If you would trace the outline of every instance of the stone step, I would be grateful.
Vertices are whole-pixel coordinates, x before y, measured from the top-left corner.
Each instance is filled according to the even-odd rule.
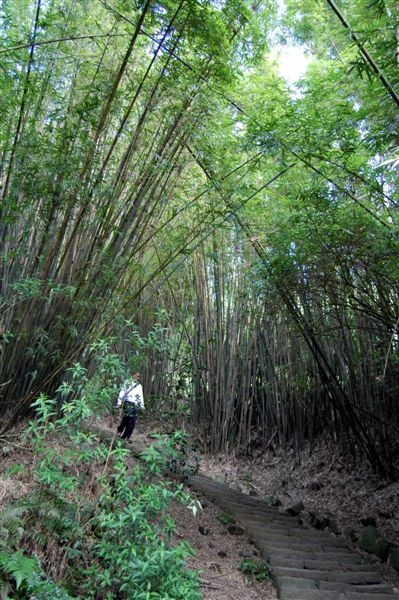
[[[244,520],[258,526],[266,526],[270,524],[274,524],[274,526],[281,526],[284,528],[296,528],[300,530],[306,531],[306,529],[302,529],[299,523],[291,517],[285,517],[276,511],[259,515],[258,513],[254,513],[252,509],[239,511],[229,504],[224,504],[226,512],[234,513],[235,518],[239,520]]]
[[[286,589],[280,590],[279,599],[282,600],[346,600],[346,597],[342,594],[337,595],[334,591],[301,589]]]
[[[299,537],[304,535],[306,540],[306,531],[299,530],[286,524],[281,524],[274,521],[270,521],[262,524],[254,522],[249,518],[244,518],[246,519],[236,517],[239,522],[244,526],[250,528],[254,531],[261,533],[264,535],[273,535],[281,537]],[[334,538],[315,536],[310,535],[308,539],[316,541],[322,539],[328,540],[330,539],[334,540]]]
[[[398,600],[398,596],[393,593],[380,593],[342,592],[323,590],[297,589],[293,588],[288,588],[280,591],[280,595],[279,596],[280,600]]]
[[[282,557],[277,555],[270,558],[270,562],[273,568],[276,567],[290,567],[304,569],[326,571],[352,572],[369,571],[372,565],[365,563],[347,563],[339,561],[325,560],[317,560],[289,558],[285,556]]]
[[[379,584],[381,578],[379,574],[373,571],[355,572],[342,572],[342,569],[329,571],[321,570],[300,569],[287,567],[275,567],[274,570],[277,577],[295,577],[311,579],[318,581],[332,581],[345,583],[354,585],[367,584]]]
[[[381,581],[381,578],[379,574],[372,571],[369,573],[346,573],[341,571],[341,573],[329,573],[327,578],[323,578],[330,582],[339,583],[344,583],[354,585],[379,585]]]
[[[290,537],[311,542],[327,544],[334,547],[348,549],[347,543],[343,540],[332,535],[326,532],[324,533],[296,527],[286,523],[280,523],[272,520],[261,522],[257,522],[249,515],[245,517],[235,514],[234,517],[244,526],[249,528],[253,531],[261,532],[266,535],[275,536],[283,538]]]
[[[297,590],[306,590],[334,591],[337,593],[341,593],[380,594],[392,594],[392,588],[387,585],[354,586],[336,581],[322,582],[317,582],[310,579],[306,579],[290,577],[279,577],[277,580],[277,584],[280,589],[284,590],[293,588]]]
[[[301,529],[306,531],[307,529],[302,525],[298,522],[297,518],[289,516],[274,510],[269,513],[263,513],[259,514],[258,512],[251,508],[247,510],[238,510],[234,513],[239,517],[245,518],[246,517],[250,518],[251,522],[256,523],[262,524],[264,522],[272,522],[279,523],[285,526],[294,527]]]
[[[293,550],[297,550],[307,548],[311,548],[316,552],[319,548],[321,551],[330,552],[328,551],[350,554],[352,554],[349,549],[344,546],[330,544],[328,540],[319,539],[313,541],[308,539],[309,538],[302,539],[296,536],[285,536],[274,534],[270,534],[267,532],[260,532],[253,528],[248,526],[247,531],[255,537],[263,537],[265,544],[269,544],[273,547],[278,548],[290,548]]]
[[[273,521],[258,523],[254,522],[250,517],[246,518],[237,518],[241,523],[245,523],[259,531],[267,533],[267,532],[271,535],[276,535],[283,538],[288,537],[295,538],[302,541],[307,540],[310,542],[322,542],[323,544],[328,543],[336,547],[341,547],[348,549],[347,542],[344,540],[327,533],[320,533],[305,529],[300,529],[293,527],[287,527],[283,525],[278,525]],[[274,529],[278,530],[278,533],[273,532]]]
[[[306,561],[325,561],[345,563],[358,564],[361,562],[361,557],[357,555],[343,552],[335,552],[318,547],[314,548],[304,545],[301,550],[295,550],[288,547],[287,548],[277,547],[273,546],[263,539],[255,540],[262,553],[267,559],[272,560],[277,558],[298,559]]]
[[[333,590],[341,592],[347,591],[360,592],[372,592],[376,593],[387,592],[392,593],[392,589],[390,586],[382,584],[368,585],[352,585],[332,578],[331,581],[321,581],[309,578],[286,576],[277,576],[275,579],[279,588],[282,589],[288,588],[305,589]]]
[[[302,566],[296,563],[296,567],[299,568],[313,570],[319,570],[329,572],[334,570],[344,572],[347,568],[346,562],[338,562],[339,566],[331,567],[334,561],[336,566],[338,561],[319,560],[310,558],[303,561]],[[276,566],[295,566],[295,559],[290,558],[285,554],[268,555],[262,552],[261,555],[267,562],[269,562],[272,568]],[[357,572],[356,570],[351,572]]]
[[[275,542],[259,538],[259,543],[266,552],[271,553],[287,555],[289,557],[299,557],[315,559],[320,558],[322,554],[323,559],[340,560],[348,560],[357,565],[361,558],[348,552],[342,551],[327,546],[303,544],[297,543],[295,544]]]
[[[273,507],[264,502],[257,500],[247,500],[248,497],[243,494],[239,495],[233,495],[226,497],[232,504],[236,505],[239,510],[252,510],[257,512],[261,515],[263,514],[267,515],[268,514],[279,513],[278,507]]]
[[[277,577],[276,581],[278,586],[281,590],[290,588],[312,590],[317,590],[318,588],[315,581],[311,579],[307,579],[298,577],[286,577]]]
[[[384,593],[378,594],[380,593],[356,592],[345,592],[345,600],[398,600],[398,596],[394,592],[388,593]]]
[[[362,593],[376,593],[380,594],[384,593],[388,593],[392,594],[392,587],[387,584],[352,585],[345,583],[333,582],[335,581],[327,582],[320,581],[317,588],[324,590],[335,590],[340,591]]]

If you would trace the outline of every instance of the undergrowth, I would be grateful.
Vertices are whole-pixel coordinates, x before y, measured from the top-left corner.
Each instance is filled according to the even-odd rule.
[[[252,559],[243,559],[239,565],[239,569],[244,575],[250,579],[255,579],[256,581],[263,582],[267,581],[271,579],[271,575],[270,571],[265,563],[260,561],[256,561]]]
[[[110,600],[120,599],[139,600],[196,600],[201,598],[197,576],[186,567],[185,561],[192,551],[186,543],[174,544],[172,540],[175,525],[166,510],[174,499],[184,502],[195,512],[198,507],[181,485],[165,480],[163,476],[176,444],[172,436],[167,439],[160,439],[143,453],[142,461],[130,472],[127,460],[129,452],[118,440],[107,447],[87,428],[94,416],[89,394],[82,389],[78,396],[65,405],[62,416],[58,419],[56,402],[44,395],[39,396],[34,405],[36,416],[25,432],[25,444],[30,444],[36,460],[33,470],[34,491],[7,506],[0,515],[0,599],[39,600],[61,599]],[[13,476],[14,470],[8,469],[8,477]],[[75,377],[82,376],[78,368]]]

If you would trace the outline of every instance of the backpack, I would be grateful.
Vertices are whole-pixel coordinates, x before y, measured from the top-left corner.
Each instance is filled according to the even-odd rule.
[[[124,415],[131,417],[132,416],[136,416],[137,414],[137,408],[134,402],[127,401],[126,399],[128,395],[138,384],[138,382],[137,382],[133,384],[135,385],[130,386],[126,391],[122,400],[122,408]]]

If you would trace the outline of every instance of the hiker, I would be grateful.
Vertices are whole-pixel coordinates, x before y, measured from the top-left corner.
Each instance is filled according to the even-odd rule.
[[[119,393],[116,407],[122,407],[122,419],[117,429],[118,437],[125,439],[129,442],[136,424],[138,411],[139,409],[144,410],[144,402],[142,385],[140,383],[140,373],[134,373],[131,380],[125,381]]]

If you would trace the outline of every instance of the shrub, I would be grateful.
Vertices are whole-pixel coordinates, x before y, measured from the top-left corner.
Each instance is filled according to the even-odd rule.
[[[167,470],[168,460],[175,453],[173,439],[158,440],[157,444],[144,452],[142,463],[129,473],[127,457],[131,453],[118,441],[110,447],[104,446],[93,434],[85,431],[87,419],[92,418],[92,409],[88,400],[91,396],[85,388],[76,398],[68,402],[61,418],[56,419],[56,402],[41,394],[34,405],[38,417],[28,425],[27,438],[39,459],[33,471],[37,489],[7,509],[0,521],[3,540],[0,544],[0,570],[3,582],[0,594],[6,598],[9,592],[21,599],[40,600],[82,597],[87,599],[172,600],[196,600],[201,598],[197,574],[187,569],[185,561],[192,551],[186,543],[173,544],[174,522],[166,513],[172,501],[177,499],[189,505],[194,512],[199,508],[182,486],[164,479],[161,475]],[[39,558],[27,555],[20,549],[28,545],[47,562],[51,559],[54,573],[59,562],[58,582],[52,581],[43,571]],[[93,480],[100,491],[98,497],[91,497],[88,489]],[[49,539],[52,546],[52,556],[46,555]]]

